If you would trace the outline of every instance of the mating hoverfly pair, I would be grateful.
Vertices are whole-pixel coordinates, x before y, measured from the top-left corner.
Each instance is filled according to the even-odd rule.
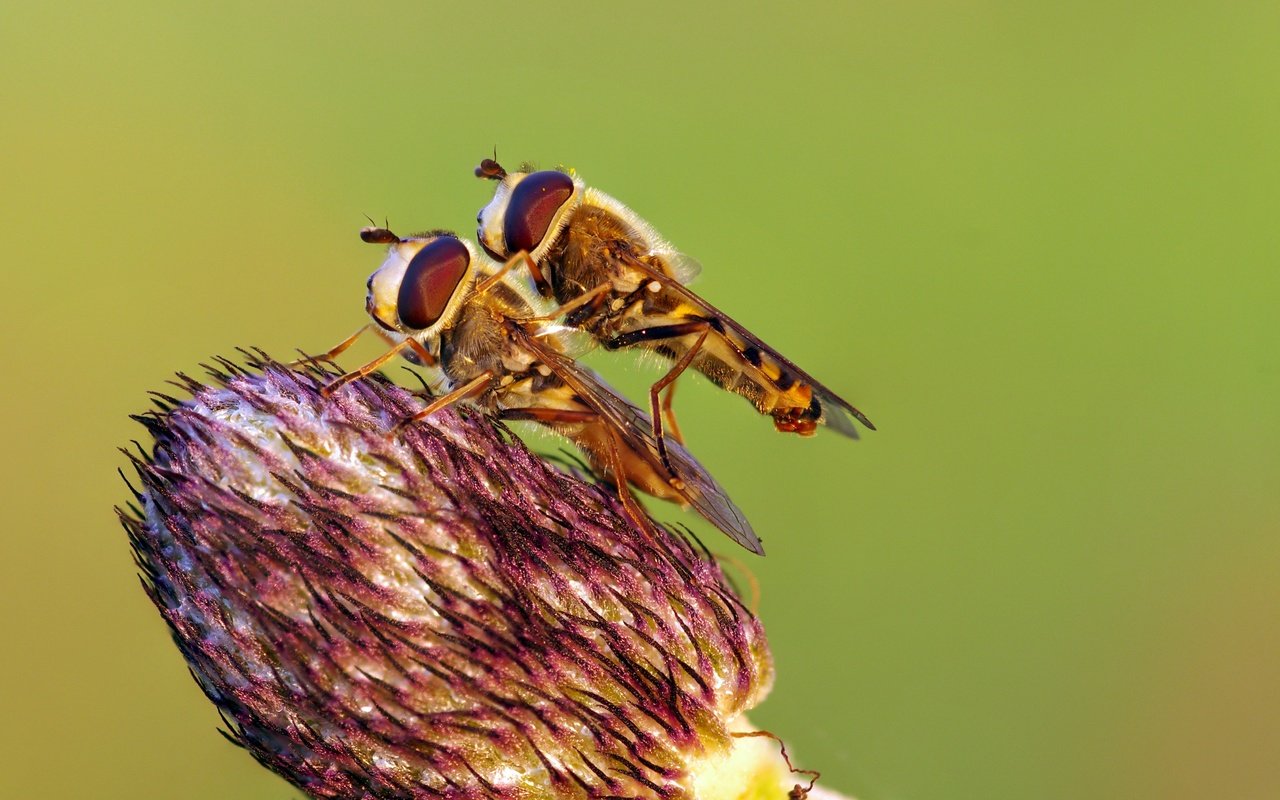
[[[363,241],[389,246],[387,258],[369,279],[366,308],[379,334],[393,346],[387,353],[328,385],[326,393],[375,370],[398,354],[440,371],[448,389],[405,423],[420,420],[459,401],[470,401],[499,419],[535,421],[576,443],[597,476],[615,485],[628,514],[644,527],[649,524],[627,486],[693,508],[743,547],[763,555],[760,539],[726,493],[684,447],[671,405],[676,379],[690,367],[726,390],[745,397],[781,431],[811,436],[821,424],[856,439],[854,420],[875,429],[863,414],[686,287],[697,274],[698,264],[674,250],[651,226],[613,198],[587,186],[571,171],[505,171],[495,160],[485,158],[475,173],[497,183],[493,198],[477,215],[479,250],[453,233],[438,230],[401,238],[383,226],[362,229]],[[594,372],[573,360],[571,333],[584,333],[605,349],[641,348],[663,356],[673,364],[649,391],[649,415],[619,395]],[[334,358],[371,326],[367,324],[323,356]]]

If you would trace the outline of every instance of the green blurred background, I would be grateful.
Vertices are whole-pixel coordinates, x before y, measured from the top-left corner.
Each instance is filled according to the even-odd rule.
[[[299,795],[215,734],[217,722],[140,590],[111,506],[126,499],[113,448],[145,433],[126,419],[169,374],[236,345],[322,350],[362,323],[363,282],[381,256],[355,237],[366,213],[400,230],[448,225],[468,234],[491,189],[469,172],[496,145],[503,160],[566,163],[637,210],[705,266],[700,291],[863,408],[882,429],[858,442],[780,437],[740,401],[691,380],[677,402],[691,446],[751,516],[771,552],[753,564],[780,673],[774,693],[752,718],[790,739],[803,765],[823,770],[825,784],[870,800],[1280,797],[1280,446],[1276,208],[1280,197],[1280,14],[1274,2],[950,3],[933,1],[801,6],[471,4],[465,7],[232,3],[186,8],[136,3],[45,10],[9,2],[0,13],[0,175],[5,267],[4,487],[8,521],[0,575],[5,599],[3,797],[295,798]],[[654,374],[622,355],[594,362],[634,393]],[[371,342],[342,360],[352,366],[377,352]],[[721,551],[728,543],[694,522]]]

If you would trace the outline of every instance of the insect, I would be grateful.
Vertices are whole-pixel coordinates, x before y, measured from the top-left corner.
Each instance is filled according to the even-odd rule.
[[[699,272],[697,263],[675,250],[652,227],[617,200],[586,185],[574,173],[560,170],[533,171],[531,166],[509,174],[495,159],[484,159],[475,174],[497,182],[493,199],[479,212],[477,237],[482,248],[499,261],[526,251],[526,264],[540,293],[562,304],[577,303],[564,320],[566,325],[586,331],[608,350],[640,346],[675,362],[650,389],[650,408],[656,442],[663,446],[663,417],[673,440],[682,441],[671,406],[676,380],[690,366],[719,387],[747,398],[763,414],[771,416],[777,430],[811,436],[821,424],[852,438],[858,438],[853,419],[874,431],[874,426],[861,412],[685,286]]]
[[[370,227],[361,231],[364,241],[389,245],[386,260],[369,278],[366,308],[382,337],[394,345],[379,358],[335,380],[325,390],[330,394],[343,384],[374,371],[397,354],[411,355],[419,363],[438,368],[452,388],[406,422],[423,419],[457,402],[468,400],[499,419],[535,421],[576,443],[597,475],[614,484],[629,514],[644,528],[648,520],[627,488],[628,484],[653,496],[692,507],[743,547],[762,555],[762,544],[743,515],[704,468],[679,443],[658,444],[653,426],[644,412],[615,393],[600,377],[568,356],[564,328],[551,322],[564,310],[540,313],[548,304],[525,281],[523,285],[508,274],[516,260],[502,264],[492,261],[450,232],[438,231],[402,238],[385,228]],[[325,354],[331,358],[349,347],[364,328]]]

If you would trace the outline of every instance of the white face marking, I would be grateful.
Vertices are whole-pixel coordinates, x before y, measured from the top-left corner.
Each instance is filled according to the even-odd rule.
[[[491,200],[480,212],[477,236],[485,248],[504,256],[508,255],[503,229],[503,222],[510,200],[512,188],[524,177],[526,173],[510,173],[500,181]]]
[[[406,248],[404,241],[391,245],[383,263],[372,275],[369,282],[369,291],[367,299],[367,311],[374,317],[393,329],[399,327],[397,304],[399,288],[406,272],[409,261],[418,249],[411,244]]]
[[[419,336],[429,331],[434,332],[451,321],[468,293],[467,289],[474,276],[478,259],[474,247],[465,241],[459,240],[467,250],[469,260],[467,272],[459,282],[445,310],[431,328],[421,331],[408,328],[401,324],[398,308],[399,292],[410,262],[425,246],[440,237],[433,236],[424,238],[409,237],[392,244],[383,263],[369,279],[369,290],[366,300],[366,309],[369,314],[389,328],[414,336]]]

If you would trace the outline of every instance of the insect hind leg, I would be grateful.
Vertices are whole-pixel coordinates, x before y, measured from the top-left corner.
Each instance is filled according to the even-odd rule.
[[[704,327],[692,346],[673,366],[671,370],[651,386],[649,394],[653,432],[658,445],[659,454],[665,467],[672,478],[679,478],[670,461],[666,446],[662,419],[666,417],[676,442],[683,444],[683,438],[675,421],[672,403],[676,380],[691,364],[703,346],[710,331],[710,326],[704,323]],[[663,390],[667,390],[665,400],[659,401]]]
[[[607,479],[612,481],[625,511],[635,524],[652,537],[657,535],[652,519],[645,513],[629,487],[629,477],[622,454],[624,446],[617,432],[606,425],[601,425],[604,432],[604,454],[608,461],[610,474]],[[594,411],[545,408],[512,408],[500,410],[498,416],[506,420],[533,421],[552,426],[559,424],[603,424],[601,416]],[[592,469],[599,474],[599,464]]]
[[[664,418],[668,436],[679,444],[684,445],[684,439],[678,424],[672,407],[674,395],[677,383],[673,379],[662,401],[662,413]]]
[[[696,333],[698,337],[693,344],[663,377],[650,387],[650,406],[653,431],[663,465],[674,480],[680,478],[670,462],[666,446],[663,424],[664,416],[673,430],[673,439],[683,445],[683,438],[676,423],[672,403],[675,381],[692,363],[705,343],[712,327],[707,320],[693,320],[686,322],[652,327],[621,334],[603,343],[606,349],[613,350],[644,342],[676,338]],[[665,401],[661,401],[660,396],[663,390],[669,388]]]

